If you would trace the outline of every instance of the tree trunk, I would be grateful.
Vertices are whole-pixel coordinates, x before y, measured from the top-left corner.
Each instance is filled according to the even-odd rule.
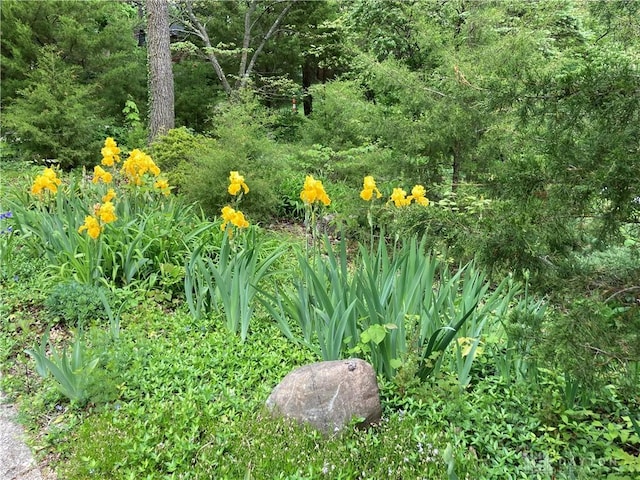
[[[460,179],[460,173],[462,160],[461,155],[461,148],[459,140],[455,140],[453,148],[452,181],[452,192],[456,192]]]
[[[168,5],[168,0],[146,0],[147,20],[147,51],[149,74],[149,94],[150,98],[149,131],[148,143],[151,143],[157,136],[165,133],[174,127],[174,89],[170,48],[170,39]]]
[[[317,69],[316,62],[309,56],[305,56],[302,73],[303,97],[303,110],[305,116],[309,116],[312,112],[312,97],[309,93],[309,87],[313,84],[317,82]]]

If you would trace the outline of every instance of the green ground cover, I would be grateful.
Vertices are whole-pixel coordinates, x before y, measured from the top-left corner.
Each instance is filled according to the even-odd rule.
[[[298,191],[304,191],[300,235],[243,223],[244,191],[237,177],[227,199],[233,210],[212,221],[174,194],[164,195],[166,186],[147,164],[147,171],[134,170],[131,178],[112,168],[116,197],[105,201],[109,186],[77,173],[45,175],[42,194],[27,193],[42,168],[3,172],[2,198],[1,361],[4,388],[18,404],[34,450],[65,479],[260,478],[421,478],[634,479],[640,472],[640,397],[636,338],[637,310],[623,298],[634,290],[611,292],[617,303],[585,299],[562,305],[530,289],[526,274],[520,279],[450,258],[443,249],[432,250],[417,234],[388,235],[386,245],[366,226],[361,235],[331,242],[323,235],[324,185],[299,178]],[[262,406],[271,390],[289,371],[308,362],[359,355],[377,367],[383,410],[382,422],[363,432],[352,425],[341,434],[327,438],[310,429],[269,418]],[[597,253],[576,259],[586,278],[611,285],[606,266]],[[619,286],[635,271],[628,243],[608,252],[616,259]],[[591,344],[589,335],[608,336],[617,349],[588,357],[580,348]],[[326,188],[334,204],[351,191]],[[114,211],[100,209],[111,201]]]

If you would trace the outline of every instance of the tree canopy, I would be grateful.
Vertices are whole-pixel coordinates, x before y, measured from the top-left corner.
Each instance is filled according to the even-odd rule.
[[[194,0],[169,2],[171,48],[175,86],[176,125],[207,133],[215,132],[216,112],[224,102],[246,99],[241,90],[253,91],[267,112],[277,115],[266,127],[300,146],[321,145],[336,151],[372,147],[394,159],[392,164],[369,166],[396,177],[412,177],[433,185],[436,191],[457,190],[460,185],[476,185],[478,193],[536,211],[538,216],[525,222],[565,230],[567,218],[593,218],[604,236],[615,234],[620,223],[638,221],[639,129],[640,80],[637,67],[640,53],[638,7],[635,2],[618,1],[554,0],[529,1],[395,0],[306,1],[298,0],[201,2]],[[52,95],[57,89],[45,87],[47,78],[32,72],[48,68],[54,45],[59,59],[68,69],[67,89],[48,101],[61,105],[89,94],[96,103],[89,108],[98,125],[95,138],[107,132],[124,137],[130,126],[121,111],[130,100],[146,113],[146,46],[137,39],[146,28],[143,2],[23,2],[8,0],[2,3],[2,103],[6,111],[4,135],[32,158],[54,158],[63,150],[50,143],[63,143],[52,130],[49,142],[34,142],[47,109],[24,116],[40,87]],[[293,98],[304,104],[305,118],[287,116]]]

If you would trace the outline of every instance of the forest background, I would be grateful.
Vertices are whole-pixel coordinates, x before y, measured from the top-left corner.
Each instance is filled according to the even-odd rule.
[[[545,311],[522,310],[503,325],[514,352],[551,375],[571,412],[578,404],[593,413],[615,385],[624,399],[602,408],[620,428],[614,439],[630,467],[608,450],[606,473],[618,479],[638,471],[640,336],[640,2],[620,0],[467,1],[463,0],[227,1],[4,1],[1,6],[2,205],[3,217],[3,297],[8,316],[2,329],[10,333],[3,362],[14,361],[43,328],[22,328],[8,320],[60,293],[50,284],[38,284],[38,300],[18,299],[14,280],[33,269],[34,258],[16,246],[21,237],[13,219],[10,182],[52,165],[72,178],[82,176],[99,161],[104,139],[113,137],[123,152],[147,150],[170,183],[173,194],[202,213],[200,220],[216,222],[228,200],[227,181],[230,171],[240,171],[252,188],[242,199],[242,210],[252,225],[279,232],[309,225],[309,211],[299,194],[305,174],[321,179],[332,200],[318,219],[322,232],[373,247],[374,238],[391,242],[417,236],[450,267],[473,261],[496,286],[505,276],[525,285],[528,298],[546,304]],[[173,97],[170,122],[157,128],[153,101],[170,101],[150,91],[150,57],[152,9],[159,3],[165,5]],[[175,273],[162,272],[163,288],[150,288],[159,303],[184,301],[184,266],[177,261]],[[395,187],[410,189],[412,185],[424,185],[429,204],[397,208],[389,199]],[[364,176],[374,176],[383,198],[365,203],[359,195]],[[557,413],[549,428],[572,426]],[[89,274],[84,283],[97,284]]]

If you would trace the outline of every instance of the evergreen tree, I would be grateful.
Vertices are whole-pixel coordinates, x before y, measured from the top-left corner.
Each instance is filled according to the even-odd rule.
[[[126,100],[131,99],[144,108],[146,100],[146,73],[144,49],[138,47],[133,33],[138,20],[136,9],[125,2],[118,2],[95,0],[76,2],[60,0],[34,1],[3,0],[0,4],[2,25],[0,74],[2,79],[1,100],[3,106],[7,105],[16,97],[17,91],[26,88],[29,82],[29,73],[38,66],[41,46],[54,45],[64,63],[78,68],[76,82],[94,86],[96,95],[102,100],[104,111],[112,118],[120,117]]]
[[[96,95],[96,90],[93,86],[81,84],[78,80],[80,69],[66,64],[54,47],[45,47],[38,54],[39,62],[37,67],[28,73],[28,87],[18,91],[18,96],[3,112],[3,133],[19,147],[26,159],[38,162],[55,162],[66,168],[82,165],[91,165],[95,163],[95,158],[86,152],[99,152],[105,134],[104,125],[110,123],[108,118],[100,114],[102,106]]]

